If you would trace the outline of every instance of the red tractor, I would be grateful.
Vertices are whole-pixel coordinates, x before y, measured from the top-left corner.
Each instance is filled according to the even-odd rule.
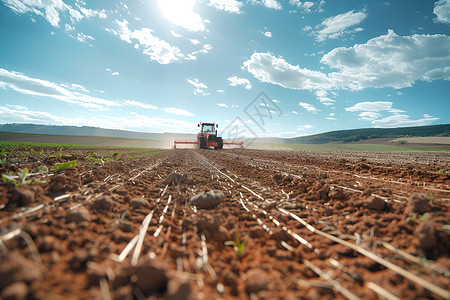
[[[197,141],[199,149],[206,149],[210,147],[214,147],[214,149],[223,149],[223,141],[222,137],[218,137],[217,134],[217,130],[218,124],[212,123],[204,123],[200,122],[197,127],[201,127],[200,131],[197,135]]]
[[[200,149],[207,149],[212,147],[215,149],[223,149],[224,144],[228,147],[234,147],[238,146],[239,148],[243,148],[243,142],[224,142],[222,138],[217,136],[217,131],[218,125],[214,123],[199,122],[198,127],[201,127],[200,131],[197,135],[197,140],[174,140],[174,148],[177,148],[177,145],[186,144],[192,145],[196,145]]]

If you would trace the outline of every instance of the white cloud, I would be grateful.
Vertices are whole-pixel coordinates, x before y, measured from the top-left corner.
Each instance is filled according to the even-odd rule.
[[[219,93],[223,93],[226,92],[222,89],[215,90]]]
[[[84,34],[85,33],[77,33],[76,39],[81,42],[85,43],[88,39],[91,40],[95,40],[92,36]]]
[[[318,111],[321,111],[319,110],[312,105],[308,103],[303,102],[299,102],[299,106],[303,107],[306,110],[315,114],[317,114]]]
[[[267,37],[272,38],[272,33],[268,31],[267,31],[263,34]]]
[[[436,21],[444,23],[450,24],[450,1],[448,0],[440,0],[436,2],[435,1],[434,9],[433,11],[436,16]]]
[[[98,17],[102,19],[107,18],[106,12],[105,9],[102,9],[101,11],[90,9],[85,8],[80,5],[77,2],[76,5],[80,10],[86,18]]]
[[[308,1],[300,2],[302,1],[296,0],[290,0],[289,3],[294,6],[295,6],[300,9],[302,9],[305,11],[303,12],[310,13],[311,11],[311,7],[314,6],[314,2]]]
[[[280,101],[278,100],[272,99],[272,102],[276,103],[280,103]]]
[[[361,113],[360,112],[359,116],[361,120],[371,121],[376,119],[380,117],[381,115],[381,114],[376,112],[370,111],[366,111]]]
[[[391,110],[392,106],[392,102],[374,101],[376,102],[361,102],[354,105],[344,109],[347,111],[356,112],[356,111],[377,112],[385,110]]]
[[[221,107],[228,108],[229,106],[227,104],[223,103],[217,103],[217,105]]]
[[[189,39],[189,40],[193,45],[197,45],[200,44],[200,41],[196,39]]]
[[[120,106],[121,104],[115,101],[107,100],[99,98],[93,97],[89,95],[69,90],[55,83],[48,81],[29,77],[21,73],[7,70],[0,68],[0,88],[9,88],[18,92],[25,94],[37,96],[48,97],[69,103],[76,104],[93,109],[101,110],[107,107]]]
[[[336,48],[324,56],[321,61],[332,68],[336,68],[341,71],[330,74],[336,81],[341,82],[352,88],[358,89],[370,87],[387,87],[401,88],[411,86],[417,80],[423,80],[450,79],[450,37],[445,35],[426,35],[398,36],[390,29],[388,34],[370,40],[365,44],[356,45],[349,48]],[[350,81],[355,81],[353,85]]]
[[[308,25],[304,26],[302,30],[304,31],[308,31],[312,29],[312,27]]]
[[[279,10],[283,9],[282,8],[281,4],[278,1],[274,0],[251,0],[252,4],[257,5],[263,5],[268,8]]]
[[[72,115],[67,116],[53,115],[47,112],[37,111],[33,111],[25,107],[16,105],[7,105],[5,106],[0,106],[0,120],[3,122],[21,122],[43,124],[68,125],[77,126],[91,126],[111,129],[134,130],[154,132],[179,132],[194,133],[197,129],[197,123],[184,121],[170,118],[162,118],[150,117],[132,112],[123,114],[117,117],[103,114],[98,114],[93,117],[75,117]]]
[[[313,35],[316,36],[317,41],[323,41],[329,38],[335,39],[341,37],[346,34],[360,31],[362,29],[358,28],[351,30],[347,29],[358,24],[366,18],[366,14],[363,12],[359,12],[355,13],[353,9],[352,11],[328,18],[323,21],[319,26],[320,30],[313,32]]]
[[[89,18],[93,17],[106,18],[106,11],[104,10],[99,11],[85,8],[76,3],[81,12],[68,5],[62,0],[44,0],[46,1],[38,0],[3,0],[4,4],[16,13],[21,14],[30,13],[44,17],[53,27],[59,27],[60,19],[60,13],[68,13],[70,19],[73,23],[81,21],[84,17]]]
[[[252,88],[252,84],[250,82],[247,78],[239,78],[236,76],[231,76],[233,77],[229,77],[228,79],[230,86],[236,86],[240,85],[245,86],[245,89],[250,89]]]
[[[68,24],[65,24],[65,31],[70,32],[68,31],[73,31],[74,29],[75,28]]]
[[[119,30],[117,33],[121,39],[128,43],[132,43],[132,39],[136,39],[139,43],[144,48],[142,53],[149,56],[151,61],[155,61],[161,64],[168,64],[177,61],[185,56],[181,52],[178,47],[170,45],[168,42],[164,41],[153,35],[153,30],[147,28],[143,28],[139,30],[131,31],[128,27],[128,21],[126,20],[121,21],[116,20],[116,24],[119,25]]]
[[[424,115],[424,117],[420,119],[415,120],[411,120],[409,116],[400,114],[397,114],[390,116],[380,119],[371,121],[375,128],[376,127],[397,127],[420,126],[429,125],[436,121],[440,119],[429,115]]]
[[[197,78],[192,78],[194,79],[187,79],[188,82],[195,87],[194,91],[194,95],[199,94],[203,95],[204,96],[208,95],[209,93],[206,92],[207,87],[204,83],[200,82]]]
[[[336,101],[327,97],[328,96],[328,92],[323,90],[317,90],[315,93],[317,99],[324,105],[328,106],[333,105]]]
[[[370,121],[375,127],[396,127],[417,126],[428,125],[439,119],[426,114],[424,116],[422,119],[414,120],[409,119],[409,115],[404,114],[404,111],[392,108],[392,102],[374,101],[376,102],[361,102],[354,105],[345,109],[346,111],[357,112],[362,112],[358,114],[360,120],[366,121]],[[393,114],[387,117],[379,118],[382,116],[381,112],[386,111]]]
[[[89,89],[88,91],[84,86],[78,84],[74,84],[68,83],[70,84],[59,84],[59,86],[70,89],[71,90],[78,90],[85,93],[89,93]]]
[[[196,54],[207,54],[212,48],[213,47],[209,44],[204,44],[202,47],[202,49],[194,51],[190,54],[188,54],[185,58],[185,60],[196,60],[197,58]]]
[[[269,53],[253,53],[248,61],[244,62],[244,68],[260,81],[279,85],[286,88],[297,89],[305,89],[309,90],[314,89],[330,89],[334,86],[332,80],[323,73],[306,69],[291,65],[282,58],[275,57]]]
[[[287,62],[281,57],[276,57],[269,53],[253,53],[249,59],[243,63],[244,68],[260,81],[275,84],[287,88],[305,90],[328,90],[341,88],[359,90],[371,87],[379,88],[384,87],[402,88],[412,86],[416,80],[424,80],[428,81],[441,79],[450,80],[450,37],[445,35],[426,35],[398,36],[390,29],[387,34],[370,40],[365,44],[358,44],[348,48],[342,47],[336,48],[323,56],[321,62],[339,71],[326,74],[322,72],[310,70],[293,65]]]
[[[328,117],[326,117],[326,119],[331,120],[336,120],[335,116],[334,118],[335,114],[336,113],[330,113]]]
[[[62,11],[66,9],[66,5],[63,1],[59,0],[40,1],[32,0],[3,0],[4,4],[16,13],[20,14],[31,13],[43,16],[53,27],[59,27],[60,18],[58,11]]]
[[[292,111],[293,114],[298,115],[298,112],[296,111]]]
[[[314,127],[313,125],[305,124],[307,125],[302,125],[297,127],[297,130],[305,130],[310,129]]]
[[[174,37],[180,38],[183,36],[177,33],[173,30],[170,30],[170,34]]]
[[[241,8],[243,5],[243,3],[235,0],[210,0],[208,5],[210,6],[214,6],[217,10],[221,10],[232,13],[236,13],[238,14],[242,13]]]
[[[161,110],[167,113],[184,116],[190,117],[195,115],[191,113],[190,112],[183,109],[176,108],[172,107],[168,107],[161,109]]]
[[[146,109],[150,109],[155,110],[158,108],[155,106],[150,104],[137,101],[132,100],[128,100],[123,104],[136,107]]]
[[[174,24],[185,28],[190,31],[205,31],[205,26],[206,20],[203,20],[201,16],[197,13],[193,11],[193,7],[195,3],[195,0],[158,0],[158,5],[161,10],[164,17],[168,20]]]

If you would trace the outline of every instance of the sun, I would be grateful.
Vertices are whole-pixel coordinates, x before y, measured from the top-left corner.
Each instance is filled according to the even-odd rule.
[[[190,31],[203,31],[205,28],[204,21],[199,14],[193,11],[196,0],[158,0],[158,5],[161,10],[164,17],[171,22],[175,24],[183,27]]]

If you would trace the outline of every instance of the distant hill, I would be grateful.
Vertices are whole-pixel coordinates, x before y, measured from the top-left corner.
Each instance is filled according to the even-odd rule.
[[[423,137],[450,137],[450,123],[443,125],[438,125],[411,127],[395,128],[372,128],[334,131],[320,134],[291,138],[258,138],[253,142],[266,143],[306,144],[344,143],[359,142],[374,140],[386,142],[392,139],[400,138]],[[170,133],[146,133],[120,130],[106,129],[94,127],[61,126],[28,124],[4,124],[0,126],[0,131],[7,132],[53,135],[96,137],[109,137],[131,139],[161,141],[168,141],[172,142],[175,139],[196,139],[196,134]]]
[[[71,126],[41,125],[33,124],[4,124],[0,126],[0,131],[6,132],[29,133],[37,134],[56,135],[83,136],[115,137],[120,138],[134,139],[157,140],[157,141],[179,139],[196,139],[196,134],[170,133],[146,133],[120,130],[106,129],[95,127],[81,126],[83,127]]]
[[[373,139],[385,139],[389,138],[392,139],[406,137],[450,137],[450,124],[443,125],[436,125],[412,127],[386,128],[372,128],[334,131],[325,133],[294,138],[284,139],[284,143],[295,144],[313,144],[336,143],[344,143],[355,142]]]

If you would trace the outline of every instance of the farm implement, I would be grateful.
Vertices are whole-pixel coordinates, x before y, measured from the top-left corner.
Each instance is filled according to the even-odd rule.
[[[181,145],[194,145],[200,149],[207,149],[212,148],[217,149],[221,149],[225,146],[228,148],[243,148],[243,142],[224,142],[223,138],[218,136],[217,132],[218,124],[212,123],[205,123],[201,122],[197,125],[200,129],[196,140],[174,140],[174,149]]]

